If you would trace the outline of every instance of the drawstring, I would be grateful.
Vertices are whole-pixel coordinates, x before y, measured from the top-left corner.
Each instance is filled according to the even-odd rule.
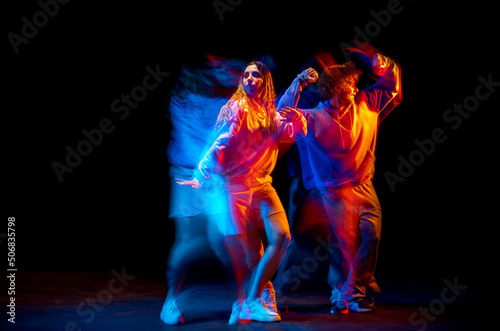
[[[337,110],[336,114],[337,120],[339,127],[339,131],[342,142],[342,147],[345,148],[345,144],[343,136],[342,129],[341,127],[343,127],[341,123],[340,124],[340,120],[339,115]],[[345,130],[351,132],[353,127],[353,122],[352,117],[351,110],[348,110],[350,121],[351,126],[350,130]],[[330,103],[327,100],[328,104]],[[351,107],[351,104],[350,106],[347,107]]]
[[[338,125],[341,139],[342,143],[342,147],[345,148],[345,144],[344,142],[343,135],[342,131],[339,117],[338,112],[336,112]]]

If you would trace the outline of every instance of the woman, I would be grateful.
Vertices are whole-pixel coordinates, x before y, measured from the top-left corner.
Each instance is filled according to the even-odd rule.
[[[231,223],[221,226],[234,268],[239,289],[239,298],[234,304],[229,324],[234,324],[243,319],[251,319],[263,322],[272,322],[281,320],[276,310],[270,310],[261,297],[265,287],[277,269],[286,252],[290,239],[290,231],[285,212],[275,190],[271,185],[272,179],[270,175],[276,164],[280,143],[291,142],[306,135],[307,127],[304,117],[295,109],[288,106],[276,111],[275,101],[276,97],[270,71],[262,62],[254,61],[248,65],[241,76],[238,88],[231,98],[221,110],[216,126],[218,137],[199,164],[193,180],[178,180],[179,184],[198,188],[214,173],[225,177],[231,217]],[[260,259],[260,245],[259,228],[265,231],[267,244],[264,253]],[[243,281],[253,269],[253,273],[246,294],[243,290]],[[315,72],[309,70],[314,76],[301,75],[305,84],[316,80]],[[290,102],[283,105],[294,105]]]

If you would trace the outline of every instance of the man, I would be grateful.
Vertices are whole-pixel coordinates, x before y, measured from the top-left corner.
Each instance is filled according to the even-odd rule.
[[[362,72],[351,62],[338,65],[326,66],[317,83],[321,101],[315,109],[300,110],[307,120],[308,132],[306,139],[298,143],[305,190],[318,189],[323,207],[340,247],[345,264],[350,268],[347,277],[336,298],[332,298],[332,312],[352,310],[360,313],[373,310],[374,295],[380,292],[373,276],[375,269],[381,230],[381,208],[372,182],[374,173],[375,148],[379,124],[391,110],[400,103],[402,99],[400,68],[396,62],[369,47],[362,50],[354,49],[371,60],[372,71],[378,78],[378,83],[359,92],[356,85]],[[300,93],[302,87],[298,82],[294,82],[284,95],[290,98]]]

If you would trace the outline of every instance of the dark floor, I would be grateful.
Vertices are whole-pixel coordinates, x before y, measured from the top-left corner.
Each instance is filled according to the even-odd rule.
[[[296,290],[286,294],[287,312],[282,312],[282,321],[278,323],[265,323],[253,322],[243,325],[231,326],[227,324],[234,295],[234,286],[201,277],[202,283],[189,281],[178,303],[185,319],[185,325],[171,326],[164,325],[158,317],[167,291],[162,274],[138,274],[118,269],[116,273],[16,273],[16,324],[7,322],[8,315],[2,313],[2,330],[171,330],[216,330],[221,329],[244,330],[472,330],[487,329],[481,325],[476,312],[472,309],[474,296],[466,290],[455,289],[445,290],[448,286],[442,282],[420,281],[379,281],[383,292],[376,302],[376,310],[370,314],[351,313],[347,315],[331,315],[330,310],[328,289],[313,283],[303,284]],[[2,308],[9,298],[2,292]],[[285,311],[285,307],[281,305],[280,309]]]

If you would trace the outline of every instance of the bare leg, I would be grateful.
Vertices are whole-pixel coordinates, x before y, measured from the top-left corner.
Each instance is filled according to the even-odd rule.
[[[225,243],[231,262],[238,289],[238,299],[242,301],[246,298],[246,292],[243,285],[246,278],[251,276],[251,271],[259,262],[261,255],[261,248],[260,237],[258,231],[253,231],[248,233],[244,234],[226,236],[224,239]],[[250,285],[252,282],[250,279]]]
[[[285,212],[279,212],[264,219],[268,244],[255,272],[255,278],[251,285],[247,299],[250,301],[261,297],[264,288],[273,275],[276,271],[285,254],[290,241],[290,231]]]

